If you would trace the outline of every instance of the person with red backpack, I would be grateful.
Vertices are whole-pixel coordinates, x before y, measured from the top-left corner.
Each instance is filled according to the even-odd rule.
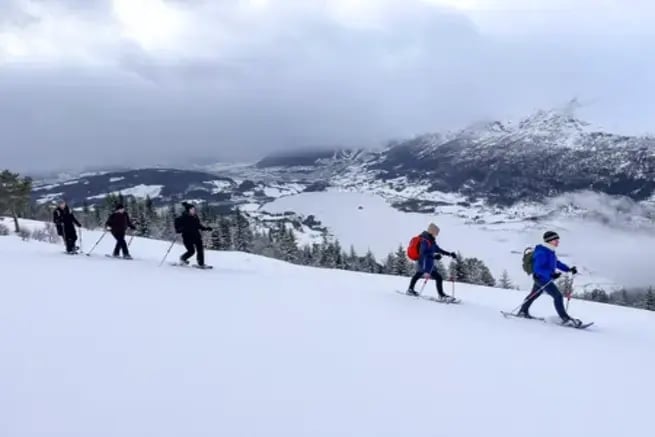
[[[442,255],[449,256],[453,258],[457,258],[456,253],[446,251],[440,248],[436,242],[436,238],[440,231],[439,227],[432,222],[425,231],[411,240],[407,250],[409,258],[417,262],[417,272],[411,279],[407,294],[413,296],[418,296],[418,293],[413,289],[420,278],[431,278],[435,280],[439,300],[452,300],[452,297],[444,293],[443,288],[443,278],[437,270],[435,264],[435,259],[440,259]]]

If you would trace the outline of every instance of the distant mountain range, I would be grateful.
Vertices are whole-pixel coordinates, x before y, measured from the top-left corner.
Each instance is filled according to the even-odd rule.
[[[236,205],[261,205],[278,197],[333,187],[381,194],[397,207],[409,211],[430,211],[449,205],[469,208],[474,205],[505,209],[528,202],[541,202],[559,195],[584,190],[627,197],[638,203],[653,198],[655,187],[655,138],[618,135],[596,129],[574,116],[574,103],[562,109],[539,111],[517,122],[493,122],[477,124],[456,132],[426,134],[391,144],[379,151],[353,150],[308,150],[269,156],[254,164],[229,166],[204,165],[197,169],[150,168],[88,174],[73,178],[36,182],[35,198],[43,203],[63,196],[74,204],[95,204],[107,194],[121,192],[125,195],[150,196],[157,205],[186,199],[223,205],[230,209]]]

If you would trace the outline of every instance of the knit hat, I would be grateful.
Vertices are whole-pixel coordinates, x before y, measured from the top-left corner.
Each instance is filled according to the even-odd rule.
[[[186,202],[182,202],[182,204],[186,212],[187,210],[187,213],[190,209],[195,207],[196,206],[192,204],[185,201]]]
[[[435,235],[439,233],[440,229],[436,224],[432,223],[430,223],[427,229],[428,233]]]
[[[121,209],[124,209],[124,205],[120,203],[119,203],[117,204],[116,204],[114,209],[116,210],[114,211],[117,211]]]
[[[560,238],[559,236],[556,232],[552,231],[548,231],[544,233],[543,238],[546,243],[547,241],[547,243],[552,241],[557,240]]]

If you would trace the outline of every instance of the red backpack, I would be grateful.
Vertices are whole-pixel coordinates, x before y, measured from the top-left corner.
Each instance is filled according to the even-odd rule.
[[[409,259],[414,261],[418,261],[420,257],[420,246],[422,238],[420,234],[411,239],[407,248],[407,255]],[[431,244],[429,240],[425,239],[429,245]]]

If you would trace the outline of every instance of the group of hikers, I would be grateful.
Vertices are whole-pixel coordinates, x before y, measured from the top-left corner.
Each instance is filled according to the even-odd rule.
[[[175,231],[181,235],[186,252],[179,257],[180,263],[188,265],[191,257],[197,253],[197,265],[201,268],[205,268],[203,243],[200,231],[211,231],[212,228],[201,224],[195,205],[184,202],[184,212],[175,219]],[[121,254],[126,259],[132,259],[128,245],[125,239],[128,229],[137,230],[123,204],[115,204],[114,210],[105,223],[105,229],[112,234],[116,241],[112,256],[118,258]],[[53,212],[53,220],[58,234],[64,241],[67,254],[77,254],[79,250],[77,244],[78,236],[76,228],[82,226],[65,201],[61,199]]]
[[[560,277],[562,272],[577,274],[577,268],[567,266],[557,258],[556,252],[560,239],[559,235],[553,231],[547,231],[543,236],[543,244],[538,244],[533,250],[530,269],[534,283],[533,288],[520,307],[517,316],[531,319],[529,308],[544,291],[553,298],[555,308],[563,324],[579,327],[583,323],[578,319],[572,318],[565,309],[562,294],[554,281]],[[422,278],[435,280],[438,299],[446,302],[453,301],[453,297],[446,294],[443,289],[443,278],[436,268],[435,261],[445,255],[456,259],[458,254],[441,249],[436,241],[441,229],[434,223],[430,223],[427,229],[413,239],[408,250],[415,249],[415,255],[409,258],[416,260],[416,272],[411,279],[406,293],[411,296],[419,296],[415,289],[416,283]],[[184,212],[176,218],[174,224],[176,233],[181,234],[186,251],[178,258],[182,264],[188,265],[190,259],[195,253],[198,267],[205,268],[204,252],[201,231],[211,231],[212,228],[201,223],[194,205],[183,202]],[[125,237],[128,229],[136,230],[123,204],[117,204],[105,224],[106,230],[112,234],[116,241],[113,256],[118,258],[121,252],[124,258],[131,259]],[[58,233],[64,240],[67,254],[75,254],[80,249],[76,246],[77,236],[75,226],[82,227],[66,203],[62,199],[53,213],[53,219]]]
[[[545,292],[553,298],[556,311],[563,324],[578,327],[582,326],[582,321],[571,317],[565,309],[563,296],[555,282],[560,276],[562,272],[569,272],[574,275],[578,273],[576,266],[570,267],[557,259],[556,250],[561,239],[555,231],[546,231],[543,236],[543,245],[538,243],[531,254],[530,269],[534,283],[531,292],[524,300],[516,316],[529,319],[533,318],[529,311],[532,304]],[[411,296],[419,296],[414,287],[420,278],[434,279],[439,301],[452,302],[454,298],[446,294],[443,289],[443,278],[436,267],[435,261],[445,255],[456,259],[458,255],[454,252],[449,252],[440,248],[436,241],[440,228],[432,222],[425,231],[411,241],[408,250],[409,257],[416,260],[416,272],[412,277],[406,293]],[[415,248],[411,248],[413,244],[417,244]]]

